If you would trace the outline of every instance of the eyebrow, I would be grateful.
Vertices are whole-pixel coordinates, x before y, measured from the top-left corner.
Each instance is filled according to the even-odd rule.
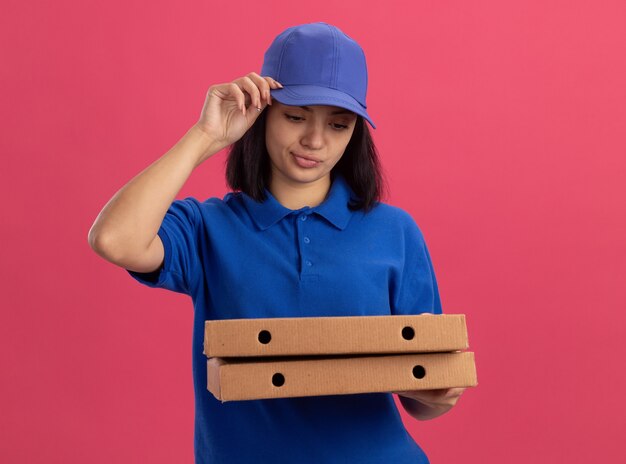
[[[354,112],[348,110],[342,109],[340,110],[339,110],[331,112],[332,115],[341,114],[354,114]],[[301,106],[299,107],[303,109],[306,111],[310,112],[312,111],[310,107],[306,106]]]

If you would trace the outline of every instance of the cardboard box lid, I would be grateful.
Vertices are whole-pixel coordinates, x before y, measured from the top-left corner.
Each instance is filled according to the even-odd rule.
[[[406,315],[282,318],[214,320],[205,322],[204,353],[207,357],[278,356],[304,355],[398,353],[443,352],[468,349],[468,341],[465,315],[460,314]]]
[[[381,392],[391,392],[458,387],[472,387],[477,385],[474,352],[453,352],[446,353],[380,355],[376,356],[353,356],[294,358],[241,358],[237,359],[209,358],[207,362],[208,376],[207,389],[220,401],[262,399]]]

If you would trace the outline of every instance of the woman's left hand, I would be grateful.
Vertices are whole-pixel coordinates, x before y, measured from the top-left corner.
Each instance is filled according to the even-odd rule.
[[[414,405],[413,411],[418,417],[426,419],[436,417],[446,412],[454,406],[466,388],[462,387],[451,388],[423,390],[392,392],[402,397],[410,398],[419,402],[419,405]]]

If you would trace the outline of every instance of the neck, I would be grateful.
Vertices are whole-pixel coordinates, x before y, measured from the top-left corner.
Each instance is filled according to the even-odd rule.
[[[307,206],[312,208],[322,203],[325,199],[329,191],[331,183],[330,173],[328,175],[313,182],[305,183],[295,183],[278,176],[272,176],[269,189],[272,194],[280,204],[289,209],[293,210],[297,210]]]

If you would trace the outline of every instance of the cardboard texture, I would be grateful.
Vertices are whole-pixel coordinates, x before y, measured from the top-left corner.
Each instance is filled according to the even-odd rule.
[[[220,401],[263,399],[399,391],[456,387],[471,387],[477,385],[473,352],[445,353],[412,354],[347,357],[308,359],[281,358],[251,360],[215,358],[208,359],[208,389]]]
[[[207,357],[222,357],[355,354],[445,352],[468,349],[468,341],[465,318],[463,314],[430,315],[409,315],[329,317],[281,318],[216,320],[205,322],[204,353]]]
[[[430,315],[409,315],[244,319],[205,321],[204,353],[207,357],[207,387],[219,401],[226,401],[383,392],[477,386],[474,352],[461,352],[469,346],[464,314]]]

